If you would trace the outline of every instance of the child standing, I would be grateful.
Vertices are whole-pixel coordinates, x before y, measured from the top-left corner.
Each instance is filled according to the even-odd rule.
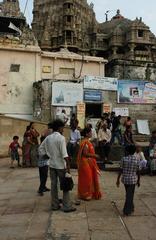
[[[14,140],[10,143],[9,148],[9,154],[11,158],[11,164],[10,168],[14,168],[14,165],[13,164],[15,159],[18,163],[18,167],[21,167],[20,162],[20,158],[18,150],[19,148],[22,149],[22,148],[19,143],[19,141],[18,143],[19,138],[18,136],[14,136],[13,139]]]
[[[121,159],[121,162],[120,171],[118,175],[116,184],[118,188],[120,184],[120,178],[122,174],[122,183],[124,184],[126,193],[126,197],[124,206],[123,211],[124,215],[128,216],[129,214],[130,216],[133,211],[134,213],[134,205],[133,201],[135,189],[135,188],[136,183],[139,188],[140,184],[140,176],[139,169],[140,167],[139,162],[134,154],[136,150],[136,147],[133,145],[127,145],[125,151],[126,149],[126,156]]]

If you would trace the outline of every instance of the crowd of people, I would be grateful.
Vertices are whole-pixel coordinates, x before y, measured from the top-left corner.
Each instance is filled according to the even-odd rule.
[[[40,138],[41,142],[39,146],[38,140],[39,134],[35,128],[34,123],[30,123],[26,128],[23,138],[22,146],[21,147],[18,141],[19,139],[18,135],[13,137],[13,141],[9,146],[9,151],[11,159],[11,168],[14,168],[14,160],[17,160],[18,166],[21,166],[18,149],[23,149],[22,155],[23,157],[22,165],[25,167],[39,167],[40,185],[38,191],[39,196],[43,196],[45,192],[50,190],[46,185],[48,173],[48,169],[50,169],[51,188],[51,204],[52,210],[59,210],[61,205],[64,212],[71,212],[77,210],[73,206],[70,197],[69,190],[62,188],[63,192],[63,198],[60,206],[60,200],[58,197],[58,178],[61,184],[65,181],[66,173],[68,173],[68,178],[70,178],[70,163],[73,158],[75,158],[77,163],[78,179],[77,199],[76,203],[79,204],[81,199],[88,201],[92,199],[101,199],[102,194],[100,188],[100,184],[99,182],[100,170],[96,160],[102,159],[103,163],[110,163],[109,156],[110,150],[116,138],[119,144],[124,147],[125,156],[121,159],[120,170],[116,184],[120,186],[120,178],[122,174],[122,181],[125,186],[126,196],[125,205],[123,211],[125,215],[130,215],[134,210],[133,198],[136,184],[140,187],[140,170],[145,169],[148,164],[152,175],[156,170],[156,131],[153,131],[150,141],[149,150],[149,161],[146,160],[143,152],[140,146],[135,146],[132,134],[132,120],[128,116],[123,125],[125,129],[123,135],[121,128],[121,116],[115,116],[114,111],[110,114],[104,114],[97,123],[94,129],[90,123],[87,123],[85,128],[81,131],[78,127],[78,121],[75,114],[73,114],[70,123],[70,128],[71,128],[69,140],[67,144],[65,138],[63,135],[63,131],[67,118],[57,119],[48,124],[48,128],[42,134]]]

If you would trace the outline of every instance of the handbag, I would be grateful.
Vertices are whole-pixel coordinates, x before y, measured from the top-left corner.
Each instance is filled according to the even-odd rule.
[[[60,186],[60,190],[67,191],[71,191],[73,189],[74,185],[74,183],[71,175],[67,173],[66,173],[64,177],[61,179]]]

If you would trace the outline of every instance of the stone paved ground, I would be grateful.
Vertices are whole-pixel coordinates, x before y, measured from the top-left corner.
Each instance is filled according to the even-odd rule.
[[[12,170],[8,166],[8,159],[0,159],[0,239],[3,240],[156,240],[156,177],[143,176],[141,180],[141,187],[136,189],[135,202],[135,207],[136,209],[134,215],[130,217],[122,217],[122,211],[124,196],[124,189],[122,185],[118,190],[115,185],[116,177],[116,172],[102,172],[101,181],[101,185],[103,193],[103,198],[99,201],[81,202],[81,205],[77,207],[77,211],[73,213],[64,213],[60,211],[54,212],[50,212],[50,194],[46,193],[43,197],[39,197],[36,192],[38,187],[38,169],[33,168],[27,169],[21,169],[17,168]],[[72,171],[76,183],[77,181],[77,174],[75,170]],[[75,200],[76,191],[76,185],[71,197]],[[48,180],[48,185],[50,188],[50,181]]]

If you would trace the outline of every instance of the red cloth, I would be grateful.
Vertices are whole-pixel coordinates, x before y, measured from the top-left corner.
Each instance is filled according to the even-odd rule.
[[[12,142],[9,146],[9,147],[11,150],[12,151],[17,151],[20,146],[18,142]]]
[[[94,148],[92,144],[89,140],[83,140],[80,145],[80,150],[79,148],[77,163],[78,161],[78,197],[81,199],[87,200],[92,199],[99,199],[101,198],[101,194],[99,184],[99,175],[100,171],[97,165],[95,158],[87,157],[85,155],[87,150],[88,153],[95,154]]]

